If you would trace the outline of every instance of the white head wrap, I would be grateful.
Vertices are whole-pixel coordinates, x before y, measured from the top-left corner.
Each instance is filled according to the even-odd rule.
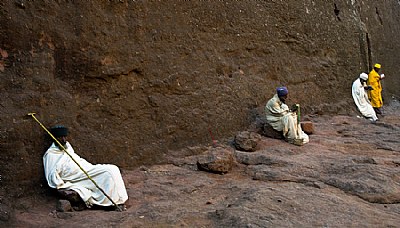
[[[365,73],[361,73],[359,77],[360,78],[364,80],[368,80],[368,75]]]

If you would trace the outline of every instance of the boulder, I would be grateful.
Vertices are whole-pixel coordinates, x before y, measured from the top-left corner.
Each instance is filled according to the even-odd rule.
[[[197,164],[198,169],[204,171],[215,173],[223,174],[229,172],[232,168],[235,162],[233,152],[225,148],[219,147],[215,147],[217,148],[211,148],[203,155],[198,157]]]
[[[254,132],[246,131],[242,131],[237,134],[234,139],[234,145],[237,150],[252,152],[255,151],[259,141],[261,140],[261,136],[258,134]]]
[[[272,128],[272,126],[267,123],[265,123],[263,127],[263,133],[262,135],[270,138],[279,139],[284,139],[283,133],[280,131],[276,131],[276,130]]]
[[[74,211],[81,211],[86,209],[86,205],[83,201],[78,193],[73,190],[59,189],[57,191],[60,196],[61,200],[65,200],[69,202],[70,204],[70,205]]]
[[[303,121],[305,122],[301,122],[301,126],[303,131],[307,134],[310,135],[314,133],[315,132],[313,124],[311,121]]]

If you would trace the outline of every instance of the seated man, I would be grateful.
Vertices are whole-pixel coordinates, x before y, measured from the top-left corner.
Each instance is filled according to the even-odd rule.
[[[283,132],[283,135],[288,142],[297,145],[302,145],[309,142],[309,136],[302,131],[300,123],[296,114],[297,108],[295,108],[291,111],[285,103],[288,95],[288,91],[286,87],[279,87],[276,94],[268,101],[265,108],[266,118],[267,123],[272,126],[275,130]]]
[[[368,98],[366,91],[372,90],[372,87],[367,85],[366,83],[368,79],[368,75],[365,73],[361,73],[359,77],[353,82],[352,87],[352,95],[355,103],[358,109],[364,117],[365,117],[374,122],[378,119],[374,110]]]
[[[68,129],[63,126],[55,126],[50,131],[52,134],[60,143],[79,165],[78,166],[64,150],[54,141],[43,157],[44,169],[46,179],[50,187],[53,188],[67,190],[72,190],[78,193],[81,198],[88,208],[94,205],[103,206],[115,206],[112,201],[118,205],[122,205],[127,201],[128,197],[124,183],[118,167],[114,165],[106,164],[100,164],[94,165],[77,155],[69,142],[67,141]],[[95,185],[79,167],[81,166],[96,183],[112,200],[111,202]]]

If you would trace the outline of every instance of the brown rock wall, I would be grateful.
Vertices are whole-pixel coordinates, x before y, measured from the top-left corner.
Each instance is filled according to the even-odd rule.
[[[400,31],[400,6],[396,0],[379,3],[375,1],[202,1],[31,1],[17,0],[0,2],[0,48],[8,53],[0,61],[4,69],[0,71],[1,107],[0,145],[2,182],[12,185],[20,181],[22,188],[38,187],[38,182],[43,183],[41,158],[48,144],[43,131],[26,113],[37,112],[37,116],[47,127],[60,122],[71,128],[71,141],[80,155],[95,163],[113,163],[125,168],[162,162],[169,151],[186,146],[211,142],[210,130],[216,139],[232,137],[234,133],[248,126],[253,120],[253,110],[262,106],[271,97],[276,86],[287,85],[291,92],[290,103],[301,103],[303,113],[337,113],[344,114],[355,111],[349,90],[353,79],[377,60],[382,64],[385,75],[384,90],[385,102],[400,96],[398,74],[399,44],[395,38]]]

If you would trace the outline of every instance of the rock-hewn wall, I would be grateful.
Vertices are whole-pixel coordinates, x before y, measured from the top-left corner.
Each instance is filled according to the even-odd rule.
[[[115,1],[45,1],[12,0],[0,2],[0,37],[1,58],[0,65],[1,113],[0,142],[1,156],[0,167],[1,183],[8,186],[33,187],[43,182],[42,155],[48,145],[43,129],[26,114],[33,111],[44,125],[64,124],[71,128],[71,141],[80,155],[95,163],[113,163],[125,168],[163,161],[163,156],[171,150],[200,143],[210,143],[210,132],[217,139],[232,137],[236,131],[244,129],[253,120],[255,109],[262,107],[273,94],[276,86],[287,85],[290,91],[290,102],[302,103],[303,113],[348,113],[354,111],[350,93],[351,84],[361,71],[367,71],[373,63],[380,62],[387,77],[384,83],[385,104],[393,97],[399,97],[399,63],[400,3],[396,0],[380,2],[369,0],[305,1],[137,1],[133,0]]]

